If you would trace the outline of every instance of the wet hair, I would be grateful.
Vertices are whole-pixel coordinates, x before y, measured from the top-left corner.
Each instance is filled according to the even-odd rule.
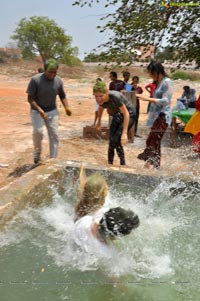
[[[117,73],[115,71],[111,71],[110,74],[111,75],[115,78],[117,79]]]
[[[59,63],[54,59],[49,59],[45,61],[44,66],[45,72],[47,69],[47,71],[51,69],[58,69],[59,65]]]
[[[107,92],[107,88],[106,84],[102,81],[98,81],[98,83],[97,81],[93,87],[93,93],[99,92],[102,93],[106,93]]]
[[[106,181],[105,178],[98,173],[95,173],[86,178],[83,168],[81,168],[80,175],[80,183],[81,189],[79,193],[79,198],[80,200],[77,205],[75,211],[76,215],[76,219],[80,218],[86,215],[94,212],[102,207],[105,202],[105,199],[108,192],[108,186]]]
[[[132,211],[130,210],[126,210],[120,207],[116,207],[109,210],[109,211],[105,212],[102,218],[99,223],[99,232],[103,237],[112,239],[117,237],[120,236],[124,236],[130,234],[133,229],[138,227],[139,225],[139,219],[137,215]]]
[[[158,75],[160,74],[164,76],[168,76],[167,75],[162,64],[159,62],[153,61],[152,60],[148,66],[147,65],[147,70],[149,73]]]

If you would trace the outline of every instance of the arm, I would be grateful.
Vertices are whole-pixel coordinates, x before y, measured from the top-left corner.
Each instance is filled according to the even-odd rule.
[[[70,108],[69,105],[67,98],[63,98],[62,100],[61,98],[61,101],[65,110],[67,115],[70,116],[72,113]]]
[[[158,102],[157,101],[157,99],[155,98],[151,98],[140,94],[136,94],[136,98],[137,97],[142,100],[144,101],[148,101],[154,103]]]
[[[101,128],[101,119],[104,109],[103,107],[99,106],[98,111],[98,118],[96,128],[98,130],[102,129]]]
[[[155,103],[159,106],[163,106],[162,107],[169,105],[171,101],[173,90],[173,84],[171,80],[167,79],[161,83],[160,91],[162,94],[161,93],[161,98],[152,98],[143,96],[139,94],[135,95],[139,98],[145,101],[147,101]]]
[[[121,144],[123,145],[127,144],[128,140],[127,134],[128,130],[129,118],[129,113],[125,105],[123,104],[120,108],[120,110],[124,117],[123,124],[123,129],[121,139]]]
[[[46,115],[42,108],[38,105],[31,95],[28,95],[28,102],[30,103],[31,107],[37,110],[42,118],[45,119],[46,117]]]
[[[32,78],[29,83],[27,89],[26,94],[27,92],[28,96],[27,99],[31,107],[32,108],[38,111],[42,118],[45,119],[46,117],[46,115],[43,109],[37,104],[36,100],[37,98],[38,84],[35,78]]]
[[[58,96],[59,94],[60,99],[65,110],[67,115],[70,116],[72,114],[71,110],[69,106],[68,100],[67,100],[65,92],[63,87],[63,83],[61,79],[59,79],[60,81],[59,91]]]

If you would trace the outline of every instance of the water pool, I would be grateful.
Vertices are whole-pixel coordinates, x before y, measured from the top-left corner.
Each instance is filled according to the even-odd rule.
[[[132,209],[139,215],[141,223],[139,227],[128,236],[120,240],[117,246],[119,254],[118,258],[109,260],[83,253],[73,242],[71,234],[74,207],[76,200],[75,188],[78,181],[78,169],[69,168],[63,172],[62,181],[55,182],[47,188],[51,190],[52,198],[46,200],[39,206],[28,207],[18,213],[0,234],[1,255],[0,260],[0,295],[2,301],[46,301],[67,300],[116,301],[120,300],[133,301],[199,301],[200,287],[200,254],[199,250],[200,236],[200,202],[199,197],[200,187],[198,183],[186,183],[177,178],[166,180],[128,174],[101,172],[107,178],[109,185],[109,193],[107,200],[108,206],[121,206]],[[41,197],[37,190],[37,198]],[[87,171],[88,175],[93,171]]]

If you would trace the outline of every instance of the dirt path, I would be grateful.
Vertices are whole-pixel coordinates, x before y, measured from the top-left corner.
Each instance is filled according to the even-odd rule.
[[[30,122],[29,105],[26,100],[26,95],[25,91],[30,77],[2,75],[0,75],[0,139],[1,143],[0,152],[0,187],[5,185],[24,172],[32,168],[32,127]],[[60,124],[59,133],[60,137],[59,154],[58,159],[65,160],[85,161],[105,166],[107,165],[107,141],[103,140],[91,140],[82,138],[83,126],[93,124],[95,104],[91,89],[97,74],[89,74],[87,78],[83,81],[79,80],[64,79],[64,84],[73,113],[71,117],[65,115],[60,103],[58,105],[60,113]],[[173,174],[174,170],[171,166],[171,156],[174,156],[174,167],[182,171],[194,169],[190,160],[184,161],[184,168],[181,160],[184,158],[184,149],[175,150],[168,147],[163,147],[163,153],[162,166],[159,172],[164,173]],[[124,169],[143,173],[143,163],[136,159],[138,153],[142,151],[144,147],[146,134],[143,130],[142,138],[136,138],[133,144],[130,144],[125,148],[127,165]],[[144,127],[145,121],[147,117],[146,110],[147,105],[144,101],[141,105],[141,111],[139,123],[139,128]],[[182,91],[182,87],[185,83],[181,81],[175,83],[175,90],[173,98],[173,105]],[[46,131],[43,146],[43,160],[48,159],[48,144]],[[108,118],[105,113],[103,119],[103,124],[107,126]],[[119,168],[119,163],[117,157],[113,168]],[[143,86],[149,81],[146,79],[141,79],[141,85]],[[155,171],[147,171],[153,173]]]

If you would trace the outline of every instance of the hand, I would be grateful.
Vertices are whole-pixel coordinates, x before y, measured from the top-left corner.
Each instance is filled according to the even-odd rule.
[[[41,109],[39,112],[40,116],[44,119],[46,119],[46,117],[47,117],[45,112]]]
[[[66,107],[65,110],[67,115],[70,116],[72,115],[71,109],[68,107]]]
[[[128,138],[126,133],[122,133],[121,139],[121,143],[122,145],[126,145],[128,142]]]

